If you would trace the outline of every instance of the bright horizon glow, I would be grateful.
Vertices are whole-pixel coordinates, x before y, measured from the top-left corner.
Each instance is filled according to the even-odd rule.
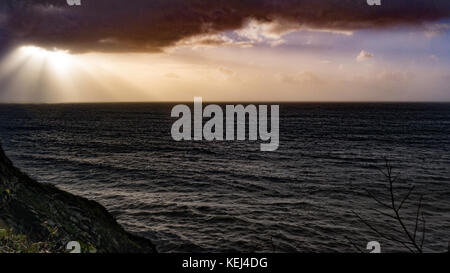
[[[35,46],[28,45],[19,47],[12,51],[0,64],[0,101],[23,103],[50,103],[73,102],[91,102],[102,101],[104,97],[114,101],[121,101],[125,98],[120,94],[127,90],[134,95],[133,86],[129,84],[113,71],[105,69],[94,60],[81,55],[72,55],[69,51],[57,49],[50,50]]]
[[[254,23],[250,29],[245,29],[237,34],[225,32],[218,36],[191,39],[161,53],[106,53],[94,52],[76,55],[62,49],[46,49],[31,45],[16,48],[0,62],[0,102],[27,103],[129,102],[190,102],[195,97],[202,97],[205,102],[250,102],[254,101],[305,102],[353,102],[450,101],[448,83],[450,79],[450,57],[447,46],[450,40],[449,31],[431,35],[419,29],[405,29],[374,31],[356,31],[351,34],[326,31],[300,30],[277,35],[265,33],[267,29]],[[209,39],[221,39],[225,44],[213,45],[197,44]],[[241,35],[247,42],[239,42],[232,40],[233,35]]]
[[[28,58],[40,59],[41,62],[46,64],[51,71],[55,73],[55,77],[60,78],[69,76],[71,71],[77,63],[76,64],[77,60],[69,54],[69,52],[65,50],[61,50],[57,49],[49,50],[34,46],[23,46],[19,48],[23,55],[30,57]]]

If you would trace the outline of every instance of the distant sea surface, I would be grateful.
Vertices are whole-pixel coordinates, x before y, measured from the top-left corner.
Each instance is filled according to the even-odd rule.
[[[394,174],[398,175],[397,190],[403,192],[410,183],[416,186],[415,193],[402,209],[412,230],[419,195],[423,195],[423,206],[426,223],[425,251],[447,251],[450,235],[450,104],[395,104],[302,103],[304,104],[280,104],[280,148],[275,152],[261,152],[259,143],[250,141],[220,142],[174,142],[169,132],[175,119],[169,116],[173,104],[90,104],[38,105],[0,105],[0,136],[4,149],[15,165],[39,181],[51,183],[62,189],[97,201],[105,206],[126,229],[153,240],[160,252],[230,252],[340,252],[355,251],[354,245],[365,249],[367,242],[375,240],[381,243],[382,251],[397,251],[405,249],[376,235],[355,216],[354,211],[386,234],[392,234],[398,227],[390,218],[379,214],[373,209],[384,210],[366,194],[367,190],[380,195],[387,194],[384,177],[377,168],[382,167],[386,156],[394,167]]]

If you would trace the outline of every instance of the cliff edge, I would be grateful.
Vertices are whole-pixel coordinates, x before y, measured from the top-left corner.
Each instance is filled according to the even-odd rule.
[[[0,144],[0,229],[11,231],[24,237],[33,242],[43,242],[52,248],[48,252],[65,252],[67,243],[71,241],[76,241],[80,243],[83,252],[118,253],[152,253],[156,252],[155,246],[148,240],[128,233],[118,224],[112,215],[108,213],[106,209],[98,203],[63,191],[50,184],[40,183],[32,179],[15,167],[5,154]]]

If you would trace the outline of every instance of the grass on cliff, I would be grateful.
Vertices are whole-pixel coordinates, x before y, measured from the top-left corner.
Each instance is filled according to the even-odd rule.
[[[0,229],[0,253],[50,253],[54,247],[51,242],[33,242],[28,239],[25,235],[19,234],[14,233],[11,229]]]
[[[34,242],[29,239],[26,235],[14,233],[12,229],[0,229],[0,254],[5,253],[68,253],[72,251],[63,248],[53,240],[50,237],[48,241],[42,242]],[[91,244],[85,244],[80,241],[80,249],[81,253],[96,253],[97,249]]]

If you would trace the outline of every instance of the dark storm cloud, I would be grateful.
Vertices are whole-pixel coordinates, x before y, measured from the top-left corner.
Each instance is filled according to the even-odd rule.
[[[450,17],[450,0],[382,0],[382,7],[367,5],[366,0],[190,0],[81,0],[82,6],[68,6],[65,0],[2,0],[0,4],[0,42],[4,48],[7,44],[28,44],[69,49],[76,52],[97,51],[158,51],[179,41],[199,34],[214,33],[241,28],[248,18],[252,18],[266,22],[277,20],[297,24],[311,28],[322,28],[342,30],[352,30],[366,28],[380,28],[404,24],[412,24],[419,25],[426,22]]]

